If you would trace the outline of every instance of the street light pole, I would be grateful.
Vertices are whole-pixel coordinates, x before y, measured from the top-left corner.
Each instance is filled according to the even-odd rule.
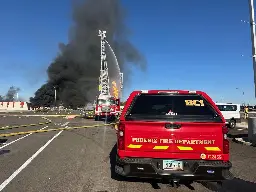
[[[54,104],[56,108],[56,104],[57,94],[56,87],[54,85]]]
[[[253,63],[254,77],[254,82],[255,94],[255,98],[256,96],[256,49],[255,32],[255,23],[254,16],[255,18],[254,11],[254,2],[253,0],[249,0],[249,4],[250,20],[251,35],[252,49],[252,59]]]

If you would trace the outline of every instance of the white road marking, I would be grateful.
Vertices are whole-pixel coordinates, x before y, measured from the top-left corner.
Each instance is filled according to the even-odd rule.
[[[8,146],[14,143],[27,137],[33,134],[34,133],[29,133],[31,134],[26,135],[15,140],[11,142],[7,143],[4,143],[6,144],[2,146],[1,145],[0,150],[3,149],[3,148]],[[49,126],[46,126],[44,127],[38,130],[42,130],[48,127]]]
[[[62,125],[60,126],[66,126],[70,123],[68,122],[67,122]]]
[[[36,158],[49,144],[63,132],[63,130],[59,132],[52,137],[52,139],[48,140],[48,142],[44,145],[34,154],[19,168],[7,179],[0,185],[0,191],[2,191],[16,176],[25,168],[32,162],[32,160]]]
[[[29,133],[31,134],[26,135],[15,140],[11,142],[7,143],[2,143],[3,146],[0,147],[0,150],[7,146],[9,146],[9,145],[18,141],[27,137],[32,134],[34,133]],[[42,130],[48,127],[49,126],[46,126],[40,129],[38,130]],[[47,120],[50,121],[52,121],[50,119],[43,117],[42,118]]]

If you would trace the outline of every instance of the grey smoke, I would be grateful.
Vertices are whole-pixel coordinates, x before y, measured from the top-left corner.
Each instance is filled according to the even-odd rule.
[[[129,40],[129,31],[125,23],[125,10],[122,6],[120,0],[85,0],[74,2],[73,15],[73,25],[70,30],[68,44],[59,44],[60,52],[53,63],[49,66],[47,71],[50,82],[58,86],[61,100],[65,103],[75,100],[79,102],[93,101],[98,92],[98,80],[100,73],[100,37],[98,37],[98,31],[99,29],[107,31],[107,39],[114,51],[116,55],[122,72],[124,72],[124,86],[128,84],[130,79],[130,72],[131,64],[138,66],[139,69],[145,69],[146,65],[145,59],[143,56]],[[110,65],[109,70],[113,69],[113,58],[108,58],[109,60],[108,64]]]

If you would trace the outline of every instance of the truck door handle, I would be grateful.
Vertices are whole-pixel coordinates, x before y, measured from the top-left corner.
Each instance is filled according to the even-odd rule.
[[[181,124],[178,124],[166,123],[165,126],[166,129],[180,129],[181,128]]]

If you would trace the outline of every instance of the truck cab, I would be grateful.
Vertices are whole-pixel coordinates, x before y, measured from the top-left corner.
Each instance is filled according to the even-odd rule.
[[[110,96],[106,95],[101,95],[97,98],[96,102],[95,111],[95,121],[96,121],[100,120],[104,118],[109,120],[113,120],[119,115],[120,111],[120,100],[115,98],[115,97]]]

